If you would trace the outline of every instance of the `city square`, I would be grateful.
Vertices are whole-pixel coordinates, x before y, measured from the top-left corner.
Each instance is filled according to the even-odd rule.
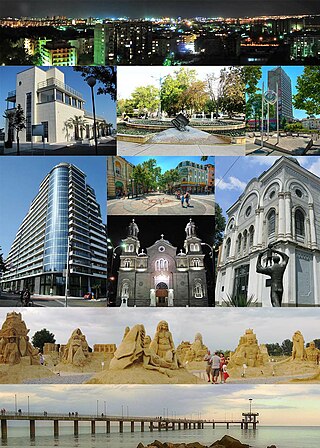
[[[181,156],[197,155],[201,156],[218,155],[244,155],[245,135],[245,123],[244,119],[245,103],[245,92],[244,69],[240,67],[198,67],[193,69],[166,67],[158,67],[156,72],[150,67],[119,67],[118,72],[117,137],[118,154],[122,156],[143,155],[169,155],[173,154]]]
[[[146,157],[125,157],[115,156],[108,158],[107,165],[108,193],[108,215],[168,215],[173,214],[188,215],[214,215],[214,157],[192,157],[188,160],[178,157],[158,157],[154,158]]]

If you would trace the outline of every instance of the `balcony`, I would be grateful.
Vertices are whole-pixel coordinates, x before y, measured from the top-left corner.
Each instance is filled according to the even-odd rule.
[[[14,102],[15,104],[16,100],[16,90],[12,90],[14,91],[9,91],[7,95],[6,101],[10,102]]]
[[[79,92],[55,78],[50,78],[46,80],[38,83],[38,90],[45,89],[49,87],[56,87],[63,90],[63,91],[71,94],[83,100],[83,95]]]

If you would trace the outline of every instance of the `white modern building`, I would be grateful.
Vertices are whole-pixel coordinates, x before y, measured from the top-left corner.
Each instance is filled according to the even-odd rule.
[[[271,306],[268,276],[256,273],[256,266],[259,253],[267,248],[269,243],[275,244],[275,248],[289,256],[289,261],[283,277],[284,290],[282,302],[282,306],[320,306],[320,178],[303,168],[295,158],[283,157],[275,162],[273,166],[258,177],[251,180],[237,202],[227,210],[228,218],[218,263],[215,300],[217,305],[223,305],[229,297],[243,295],[254,298],[259,306]],[[264,256],[262,263],[265,267],[266,260]]]
[[[39,125],[43,125],[43,136],[48,143],[62,143],[93,138],[93,118],[91,114],[85,111],[83,95],[65,83],[65,75],[62,71],[55,67],[47,70],[37,67],[33,67],[17,73],[16,84],[16,90],[9,92],[6,99],[7,103],[6,115],[14,112],[18,104],[20,104],[24,112],[26,128],[19,133],[20,143],[34,142],[42,142],[42,136],[36,135],[36,128],[39,132]],[[5,126],[6,141],[11,132],[11,140],[14,141],[15,136],[10,126],[10,122],[7,118]],[[100,125],[105,121],[102,117],[97,117],[97,131],[104,128]]]

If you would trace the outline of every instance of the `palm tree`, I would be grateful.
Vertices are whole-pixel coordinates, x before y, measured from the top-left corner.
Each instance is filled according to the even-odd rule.
[[[8,135],[7,146],[12,148],[12,136],[14,131],[16,132],[17,146],[17,155],[20,155],[20,148],[19,144],[20,140],[19,138],[19,134],[22,130],[26,128],[26,119],[24,115],[24,111],[19,103],[15,110],[10,111],[6,111],[3,117],[8,121]]]
[[[69,140],[69,130],[73,129],[73,120],[74,119],[70,118],[64,122],[64,126],[63,130],[67,131],[66,132],[67,143]]]
[[[83,132],[85,129],[87,123],[86,120],[84,120],[83,116],[76,116],[72,117],[65,122],[65,127],[67,122],[68,123],[67,126],[70,130],[72,125],[73,128],[74,126],[75,134],[75,140],[82,140],[83,138]]]

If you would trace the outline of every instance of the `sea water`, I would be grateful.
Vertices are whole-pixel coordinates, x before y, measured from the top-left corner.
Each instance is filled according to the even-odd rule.
[[[225,435],[228,434],[255,448],[265,448],[270,445],[275,445],[279,448],[320,448],[320,427],[277,427],[259,426],[257,430],[242,430],[237,426],[232,426],[228,429],[222,427],[186,430],[155,430],[151,434],[146,424],[144,433],[140,433],[140,426],[136,425],[134,434],[130,432],[130,427],[125,426],[122,435],[117,431],[117,427],[112,427],[110,435],[105,433],[105,426],[96,425],[96,434],[91,436],[89,423],[79,422],[79,436],[73,436],[73,426],[60,424],[59,428],[60,434],[58,438],[53,437],[53,426],[36,424],[36,436],[34,440],[29,439],[29,430],[27,426],[18,426],[12,422],[8,422],[8,438],[2,441],[0,446],[17,447],[28,447],[49,448],[53,447],[66,448],[136,448],[140,441],[145,445],[157,439],[163,442],[167,441],[175,443],[182,442],[188,443],[197,441],[208,446]]]

